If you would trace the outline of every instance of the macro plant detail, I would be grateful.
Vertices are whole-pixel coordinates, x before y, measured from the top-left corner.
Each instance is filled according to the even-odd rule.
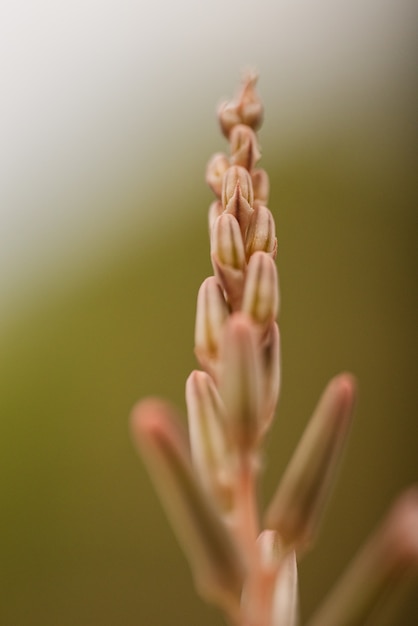
[[[195,354],[201,368],[192,372],[186,382],[188,433],[183,429],[181,417],[163,400],[148,397],[135,407],[132,417],[133,436],[192,569],[197,590],[204,599],[220,607],[231,626],[294,626],[299,623],[297,565],[315,540],[351,425],[356,393],[356,381],[350,373],[339,374],[328,383],[266,511],[259,511],[257,489],[263,467],[263,443],[275,416],[280,389],[280,336],[277,320],[280,299],[276,266],[277,242],[274,218],[268,208],[269,180],[265,171],[256,165],[261,157],[256,132],[262,123],[263,105],[256,91],[256,76],[247,74],[236,97],[218,108],[218,120],[229,145],[229,154],[216,153],[207,165],[206,180],[216,197],[209,209],[209,233],[213,275],[204,280],[198,293],[195,332]],[[378,602],[418,565],[418,489],[414,486],[401,495],[383,522],[308,623],[312,626],[350,626],[364,624]]]

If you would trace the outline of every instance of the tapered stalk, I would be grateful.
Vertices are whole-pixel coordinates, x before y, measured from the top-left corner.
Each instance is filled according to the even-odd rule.
[[[253,568],[257,558],[257,551],[256,544],[257,538],[260,533],[260,524],[258,507],[256,482],[257,480],[255,464],[253,458],[248,455],[243,455],[241,459],[233,486],[234,511],[230,521],[231,529],[240,545],[245,556],[248,560],[248,566]]]

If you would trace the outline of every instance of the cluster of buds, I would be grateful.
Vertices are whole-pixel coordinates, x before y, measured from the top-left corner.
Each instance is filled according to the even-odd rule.
[[[234,626],[294,626],[298,620],[297,563],[316,537],[317,531],[349,429],[355,401],[355,382],[351,374],[343,373],[329,382],[264,516],[259,512],[257,490],[263,441],[274,417],[280,389],[280,348],[278,324],[279,295],[276,265],[277,243],[273,216],[268,208],[269,181],[265,170],[256,167],[260,154],[256,132],[262,122],[263,106],[255,89],[256,77],[247,76],[235,100],[221,105],[218,112],[220,126],[229,143],[229,154],[216,153],[207,165],[206,180],[217,197],[209,208],[209,229],[213,275],[204,280],[198,294],[195,333],[195,353],[202,369],[191,372],[186,384],[186,399],[189,427],[187,436],[175,411],[168,404],[156,399],[143,400],[134,410],[132,431],[179,539],[189,559],[198,590],[204,598],[218,605]],[[321,608],[311,624],[337,626],[362,623],[388,582],[418,561],[418,497],[415,490],[408,492],[372,543],[356,561],[332,598]]]

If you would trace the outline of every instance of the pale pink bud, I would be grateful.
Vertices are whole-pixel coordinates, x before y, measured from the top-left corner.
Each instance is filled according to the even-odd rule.
[[[388,594],[396,592],[401,584],[407,581],[410,574],[418,571],[418,487],[412,487],[401,495],[392,507],[386,518],[354,559],[334,589],[310,622],[310,626],[343,626],[369,623],[368,619],[380,602],[387,599]]]
[[[217,200],[210,204],[208,215],[209,237],[211,235],[214,224],[219,216],[223,213],[224,209],[221,201]]]
[[[250,259],[247,269],[242,304],[242,311],[250,316],[258,324],[263,327],[267,326],[277,317],[279,304],[278,278],[275,263],[271,257],[265,252],[255,252]]]
[[[226,171],[230,167],[230,163],[228,158],[225,154],[221,153],[216,153],[210,160],[207,166],[206,173],[206,182],[217,196],[220,197],[222,192],[223,177]]]
[[[260,158],[261,156],[256,136],[253,130],[248,126],[240,124],[233,127],[229,136],[231,155],[231,160],[233,164],[241,166],[251,171],[255,164]]]
[[[413,486],[403,493],[396,501],[392,507],[381,529],[381,534],[382,545],[385,549],[385,558],[387,567],[395,574],[402,575],[405,569],[418,567],[418,486]]]
[[[225,172],[223,181],[222,196],[222,201],[225,211],[230,203],[235,197],[238,190],[240,195],[249,205],[253,205],[253,192],[252,183],[250,175],[246,169],[238,165],[233,165]]]
[[[255,205],[252,215],[250,217],[248,228],[245,239],[245,248],[247,260],[257,251],[262,251],[268,253],[274,260],[277,250],[277,240],[275,234],[275,223],[272,215],[269,209],[262,205]]]
[[[232,215],[225,213],[217,218],[213,227],[211,241],[211,258],[215,274],[226,293],[229,304],[234,309],[238,308],[241,303],[244,283],[245,257],[244,247],[238,222]]]
[[[231,130],[236,124],[245,124],[256,130],[261,125],[263,117],[263,105],[255,89],[257,78],[256,74],[249,74],[244,80],[241,90],[237,96],[233,101],[222,103],[218,109],[218,117],[222,131],[227,138]]]
[[[222,330],[229,311],[221,289],[216,278],[212,276],[206,279],[202,284],[198,292],[195,331],[195,352],[198,359],[202,366],[210,372],[216,367]]]
[[[355,400],[355,382],[350,374],[342,374],[331,380],[324,392],[280,483],[276,493],[266,515],[266,527],[277,530],[285,546],[295,548],[299,553],[313,542],[331,487],[332,481],[348,432]]]
[[[242,119],[239,113],[237,105],[233,102],[225,101],[220,104],[217,112],[220,125],[222,131],[224,135],[228,138],[231,130],[235,125],[242,123]]]
[[[216,219],[212,232],[211,243],[211,250],[218,258],[221,263],[236,269],[244,269],[246,264],[243,242],[238,222],[235,217],[225,212]]]
[[[260,566],[262,570],[275,572],[279,565],[283,555],[283,552],[279,536],[275,531],[266,529],[262,531],[257,539],[257,544],[260,560]]]
[[[261,362],[257,331],[249,317],[241,313],[235,313],[226,321],[220,353],[220,376],[219,391],[225,405],[228,422],[231,434],[231,439],[237,446],[238,451],[243,454],[254,451],[258,441],[263,403],[262,393],[263,389]]]
[[[242,88],[239,97],[240,110],[243,123],[255,129],[256,129],[261,125],[263,118],[263,103],[255,88],[258,77],[257,73],[253,72],[249,72],[244,79]]]
[[[213,497],[223,511],[228,511],[232,503],[231,486],[235,469],[236,462],[227,438],[225,409],[213,380],[206,372],[193,371],[188,378],[186,385],[186,398],[192,459],[204,486],[207,490],[210,497]]]
[[[170,406],[156,399],[147,399],[138,404],[134,410],[132,418],[133,435],[178,538],[189,559],[197,587],[203,597],[223,607],[230,613],[237,613],[244,576],[244,568],[241,556],[233,538],[222,521],[196,476],[185,440],[180,430],[177,417]]]
[[[268,205],[269,192],[270,188],[269,181],[269,177],[264,169],[255,169],[251,171],[252,184],[253,182],[254,203],[258,203],[264,205]]]
[[[262,348],[263,378],[263,395],[264,399],[263,420],[261,427],[261,434],[264,435],[272,423],[278,400],[280,391],[281,376],[280,353],[280,337],[277,322],[273,322],[267,332],[265,343]]]
[[[299,620],[298,617],[298,579],[296,555],[293,550],[285,556],[278,571],[273,593],[272,612],[272,617],[271,626],[297,626]]]
[[[234,216],[239,223],[242,235],[244,236],[252,213],[253,197],[252,182],[249,174],[246,169],[240,166],[232,166],[226,172],[223,179],[222,198],[222,202],[225,212]]]
[[[242,612],[246,619],[245,623],[252,626],[256,624],[271,626],[295,626],[298,622],[298,579],[295,553],[293,552],[283,554],[280,543],[280,539],[274,531],[264,530],[259,536],[256,543],[259,556],[258,560],[251,569],[244,585],[242,599]]]

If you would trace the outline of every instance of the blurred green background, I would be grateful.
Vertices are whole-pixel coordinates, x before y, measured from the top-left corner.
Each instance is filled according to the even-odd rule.
[[[214,121],[213,110],[223,92],[232,94],[238,79],[237,50],[225,64],[225,72],[208,62],[207,84],[193,61],[181,71],[179,90],[161,102],[162,86],[156,83],[157,108],[144,122],[156,130],[154,140],[143,138],[141,125],[122,128],[142,149],[102,142],[97,151],[108,150],[121,165],[113,174],[98,169],[87,197],[93,209],[89,216],[91,256],[76,239],[70,239],[70,255],[61,259],[58,246],[43,268],[42,281],[25,260],[27,280],[19,282],[18,297],[0,327],[0,404],[1,582],[0,623],[8,626],[221,625],[223,619],[194,595],[190,573],[130,439],[127,420],[133,404],[144,395],[157,394],[169,399],[184,411],[184,382],[196,363],[192,354],[196,293],[201,282],[210,272],[206,212],[212,198],[203,181],[205,163],[213,151],[226,148]],[[266,101],[266,122],[261,133],[262,163],[271,177],[271,209],[276,218],[279,244],[277,261],[280,275],[283,384],[277,419],[268,443],[262,501],[268,501],[327,379],[343,369],[356,374],[361,389],[354,427],[338,482],[316,547],[300,565],[302,616],[307,617],[401,490],[418,479],[417,398],[417,257],[416,246],[417,217],[411,130],[416,92],[410,79],[408,56],[370,86],[367,80],[351,92],[345,82],[312,91],[312,102],[302,99],[299,112],[281,99],[286,59],[275,70],[266,59],[278,52],[274,49],[254,57],[261,72],[260,90]],[[417,586],[396,615],[389,607],[376,623],[414,626],[418,612]],[[119,114],[105,100],[106,116],[98,129],[105,133]],[[119,216],[100,229],[100,211],[108,208]],[[48,200],[58,203],[65,194],[58,189]],[[75,158],[83,152],[83,143],[77,139]],[[130,179],[120,177],[129,162]],[[47,237],[56,238],[53,226]]]

